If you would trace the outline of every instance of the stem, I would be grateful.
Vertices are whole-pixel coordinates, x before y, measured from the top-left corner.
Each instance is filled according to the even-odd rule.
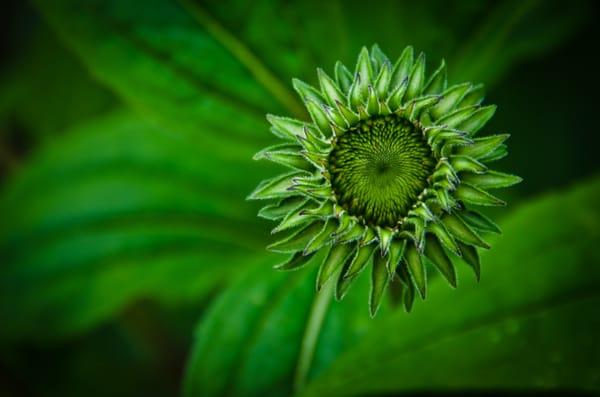
[[[294,390],[298,391],[303,388],[306,383],[308,375],[313,359],[318,339],[329,304],[333,294],[334,280],[329,280],[320,291],[316,293],[309,315],[299,354],[298,362],[294,377]]]
[[[297,116],[301,117],[305,114],[303,108],[295,97],[261,61],[258,57],[251,52],[245,45],[227,30],[216,20],[198,4],[191,0],[179,0],[182,5],[193,17],[198,22],[229,51],[252,73],[258,82],[264,86],[280,103]]]

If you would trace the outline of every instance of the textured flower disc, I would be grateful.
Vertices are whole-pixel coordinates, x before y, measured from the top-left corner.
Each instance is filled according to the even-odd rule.
[[[363,47],[353,74],[341,63],[336,63],[334,79],[318,69],[320,90],[297,80],[293,82],[311,117],[309,122],[271,115],[267,116],[273,133],[284,142],[262,150],[254,158],[273,161],[288,168],[289,172],[262,182],[248,198],[276,200],[259,211],[259,216],[280,222],[272,232],[286,235],[268,247],[273,251],[291,254],[288,260],[276,267],[282,270],[297,269],[308,263],[319,250],[327,250],[319,271],[317,290],[334,277],[336,298],[341,299],[359,273],[370,265],[371,279],[370,313],[375,315],[387,285],[396,279],[401,287],[404,304],[409,311],[417,292],[423,299],[426,295],[427,263],[433,264],[452,286],[457,286],[453,257],[460,257],[471,266],[478,279],[480,266],[477,248],[489,248],[481,234],[501,232],[496,224],[470,207],[505,205],[503,201],[491,195],[487,190],[511,186],[522,181],[517,176],[489,170],[486,164],[506,156],[506,134],[481,137],[477,134],[495,112],[495,106],[482,106],[483,86],[467,83],[447,87],[445,62],[426,80],[424,54],[414,60],[412,47],[407,47],[394,64],[375,45],[370,52]]]
[[[427,179],[433,170],[435,163],[431,150],[424,139],[421,131],[408,120],[394,115],[389,115],[370,118],[360,123],[340,136],[336,141],[330,154],[328,167],[332,186],[338,203],[352,215],[372,226],[394,227],[416,201],[427,185]]]

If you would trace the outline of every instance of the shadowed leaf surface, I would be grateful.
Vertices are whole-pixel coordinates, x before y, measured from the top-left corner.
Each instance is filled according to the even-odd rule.
[[[439,283],[431,288],[430,299],[415,309],[411,316],[395,313],[337,361],[301,395],[306,396],[334,395],[339,396],[354,396],[390,392],[408,392],[444,389],[468,390],[497,389],[561,389],[587,391],[599,391],[600,383],[597,370],[600,358],[596,336],[600,330],[600,322],[595,314],[599,303],[600,273],[597,266],[590,266],[600,260],[595,246],[600,234],[600,213],[596,204],[600,197],[600,179],[595,179],[566,192],[556,193],[523,206],[502,222],[504,237],[498,238],[492,250],[482,255],[483,271],[481,284],[472,283],[472,275],[464,274],[459,281],[461,288],[453,292]],[[554,219],[555,214],[563,214],[563,220],[558,224]]]
[[[125,113],[117,113],[70,131],[59,143],[44,146],[3,190],[0,208],[3,218],[0,234],[0,252],[4,260],[0,273],[0,317],[5,325],[0,332],[4,338],[45,338],[64,335],[86,328],[111,315],[133,299],[149,296],[168,302],[202,298],[234,271],[253,259],[255,251],[266,245],[266,233],[255,219],[256,207],[240,204],[249,188],[248,178],[224,162],[218,175],[211,171],[212,158],[210,153],[199,154],[197,138],[167,133]],[[44,323],[44,333],[39,333],[36,324]]]
[[[600,389],[597,372],[599,352],[594,342],[600,323],[592,318],[600,301],[598,294],[600,275],[590,264],[599,262],[594,246],[600,232],[599,215],[596,203],[600,196],[600,181],[596,179],[567,192],[553,194],[523,206],[501,223],[505,236],[498,238],[491,253],[482,255],[484,271],[481,283],[477,284],[465,263],[459,268],[459,289],[453,290],[443,282],[432,283],[427,302],[420,304],[408,315],[400,310],[381,313],[369,323],[361,306],[367,293],[368,275],[363,273],[357,286],[352,288],[342,303],[331,303],[320,334],[308,385],[301,396],[344,395],[353,396],[390,392],[429,391],[441,388],[460,389],[512,388],[517,389],[563,388],[586,391]],[[284,274],[257,268],[246,273],[224,293],[200,323],[186,379],[186,396],[237,395],[287,395],[291,390],[304,330],[314,293],[315,262],[307,268]],[[565,211],[569,214],[559,225],[553,220],[554,215]]]

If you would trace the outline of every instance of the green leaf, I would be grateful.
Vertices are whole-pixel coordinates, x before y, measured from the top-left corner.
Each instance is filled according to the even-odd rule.
[[[93,80],[77,58],[63,47],[54,33],[43,23],[33,23],[28,19],[24,21],[13,21],[14,24],[29,25],[23,33],[9,38],[20,50],[15,53],[7,54],[5,66],[1,70],[0,81],[2,88],[0,95],[0,139],[6,139],[5,133],[11,128],[18,128],[19,138],[23,140],[50,139],[74,124],[103,113],[115,107],[118,101],[107,89]]]
[[[570,192],[548,196],[523,207],[503,222],[504,235],[484,257],[484,278],[480,284],[465,276],[468,266],[458,266],[462,282],[457,290],[449,289],[444,282],[431,282],[426,301],[409,314],[382,308],[375,319],[369,321],[363,298],[369,293],[370,272],[362,272],[342,302],[327,303],[321,295],[314,296],[314,281],[318,266],[310,266],[293,273],[275,273],[259,266],[248,269],[224,292],[200,322],[186,375],[184,396],[214,396],[226,394],[232,396],[287,396],[295,389],[300,396],[345,395],[365,395],[389,392],[424,391],[448,387],[483,389],[505,387],[528,389],[544,385],[577,390],[598,390],[600,386],[594,375],[600,367],[597,351],[590,351],[600,327],[594,316],[599,299],[600,271],[588,265],[600,259],[593,246],[600,234],[597,201],[600,195],[599,179]],[[296,377],[299,359],[308,382],[305,390]],[[572,214],[556,224],[554,214],[567,208]],[[307,356],[307,340],[315,342]],[[382,262],[380,275],[388,274]],[[315,330],[307,324],[321,324]],[[572,238],[578,232],[582,238]]]
[[[600,369],[600,356],[597,341],[600,325],[596,310],[600,302],[600,267],[590,265],[600,262],[597,240],[600,236],[600,212],[597,204],[600,197],[600,179],[597,178],[570,191],[546,196],[519,209],[502,223],[505,237],[498,238],[493,249],[483,255],[483,280],[478,284],[465,278],[457,290],[448,289],[443,283],[432,283],[427,301],[409,315],[398,312],[391,315],[381,326],[375,327],[354,347],[341,356],[300,395],[304,397],[329,395],[348,396],[420,392],[451,388],[457,390],[484,390],[515,389],[519,390],[552,389],[594,392],[600,391],[600,380],[596,375]],[[555,217],[558,213],[570,214],[557,222]]]
[[[315,85],[317,81],[316,67],[331,71],[337,59],[351,64],[362,46],[377,42],[394,60],[405,45],[411,44],[438,59],[449,54],[459,54],[457,59],[449,59],[452,81],[493,81],[522,58],[541,53],[562,40],[584,20],[586,7],[555,7],[541,3],[503,1],[491,15],[486,4],[456,3],[450,10],[444,1],[432,2],[425,6],[415,3],[387,3],[371,9],[366,19],[362,5],[311,0],[290,8],[276,0],[263,0],[251,5],[240,0],[234,0],[225,7],[218,1],[199,2],[190,0],[173,1],[155,0],[143,1],[94,0],[83,2],[72,0],[45,1],[37,0],[36,5],[50,24],[97,78],[145,116],[173,131],[203,131],[205,145],[219,150],[226,143],[236,145],[226,155],[246,158],[268,142],[263,114],[274,113],[306,118],[306,113],[293,93],[289,82],[294,76]],[[412,56],[396,70],[391,84],[398,85],[410,72],[403,67],[412,65]],[[473,21],[480,22],[465,35],[464,25]],[[295,27],[302,23],[302,35],[298,35]],[[437,17],[441,12],[446,16],[442,21]],[[325,39],[334,45],[323,45]],[[531,29],[533,20],[537,29]]]
[[[171,303],[202,299],[216,286],[245,264],[255,261],[254,253],[266,245],[268,233],[255,218],[257,207],[240,204],[253,182],[237,171],[237,167],[223,162],[218,174],[209,166],[216,163],[209,153],[198,156],[198,138],[173,135],[151,126],[126,113],[118,113],[69,131],[61,140],[43,147],[4,187],[0,196],[0,254],[4,261],[0,273],[0,335],[3,340],[62,337],[90,327],[113,316],[131,301],[145,297]],[[43,333],[38,327],[44,323]]]
[[[317,284],[316,288],[319,292],[330,279],[334,274],[338,274],[349,256],[355,252],[355,244],[336,244],[330,249],[326,258],[320,267],[319,273],[317,277]]]
[[[292,273],[273,272],[268,266],[254,266],[241,274],[217,300],[202,319],[196,332],[196,339],[187,368],[184,387],[184,396],[288,396],[306,382],[305,377],[312,379],[320,373],[343,351],[350,347],[372,327],[377,327],[388,308],[382,306],[376,319],[370,319],[366,301],[369,291],[370,272],[361,272],[342,302],[323,300],[332,298],[332,291],[327,288],[315,295],[314,282],[318,266],[309,266]],[[323,255],[318,254],[313,264],[323,259]],[[310,340],[315,343],[312,350]]]
[[[274,111],[281,113],[285,106],[294,114],[302,116],[303,112],[288,83],[283,83],[246,44],[229,33],[215,17],[195,3],[154,0],[145,3],[96,0],[84,3],[70,0],[63,0],[50,3],[41,1],[36,3],[51,25],[92,71],[95,76],[146,117],[174,132],[202,133],[204,147],[213,149],[218,157],[247,159],[270,140],[264,114]]]

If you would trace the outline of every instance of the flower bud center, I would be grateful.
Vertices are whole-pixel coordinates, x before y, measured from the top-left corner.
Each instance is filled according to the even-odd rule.
[[[421,129],[406,119],[395,115],[387,115],[364,120],[338,137],[329,158],[329,170],[332,187],[338,203],[351,214],[370,224],[393,227],[405,216],[412,206],[418,201],[418,197],[428,184],[428,178],[436,165],[433,155],[423,136]]]

